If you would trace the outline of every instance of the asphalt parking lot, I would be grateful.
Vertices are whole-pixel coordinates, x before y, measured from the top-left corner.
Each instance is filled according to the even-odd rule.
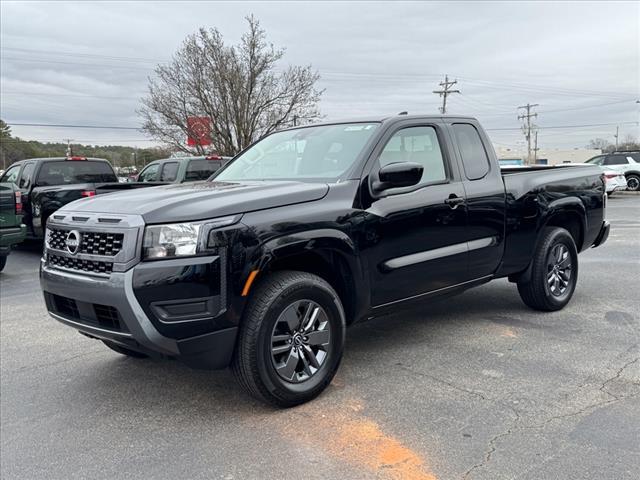
[[[229,371],[193,371],[178,363],[125,358],[47,317],[38,284],[39,246],[23,247],[12,253],[0,280],[1,439],[0,476],[4,479],[134,478],[237,479],[297,478],[348,479],[636,479],[640,476],[640,209],[640,197],[612,197],[607,216],[613,229],[605,246],[582,253],[578,288],[570,305],[561,312],[543,314],[526,309],[513,286],[502,279],[416,312],[373,321],[350,328],[345,359],[331,387],[313,403],[280,412],[249,399],[236,385]]]

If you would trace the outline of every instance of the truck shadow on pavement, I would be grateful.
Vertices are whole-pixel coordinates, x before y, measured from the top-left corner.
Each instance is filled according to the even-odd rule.
[[[109,408],[139,409],[140,415],[158,414],[176,415],[176,411],[196,413],[238,415],[273,411],[273,409],[253,400],[240,389],[229,369],[216,371],[194,370],[177,361],[123,358],[105,350],[99,352],[105,361],[92,362],[91,371],[81,377],[83,383],[75,388],[87,391],[97,390],[110,392]],[[383,369],[406,352],[407,348],[427,351],[442,347],[452,335],[460,337],[462,329],[479,328],[492,318],[499,318],[501,323],[509,323],[509,317],[504,316],[506,310],[525,310],[512,286],[497,283],[460,296],[453,302],[449,299],[428,304],[428,309],[417,309],[375,319],[354,325],[348,331],[346,348],[341,370],[346,368],[361,380]],[[345,385],[342,377],[321,396],[324,400],[338,389],[347,388],[357,394],[358,384]],[[532,328],[541,328],[530,321]],[[522,320],[513,319],[514,324]]]

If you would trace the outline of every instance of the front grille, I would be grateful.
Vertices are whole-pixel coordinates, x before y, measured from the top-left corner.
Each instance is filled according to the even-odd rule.
[[[106,256],[115,256],[123,249],[124,233],[96,232],[80,232],[81,241],[78,252],[86,254]],[[49,229],[49,247],[56,250],[66,250],[66,238],[69,230],[57,229]]]
[[[66,250],[66,236],[68,232],[65,230],[53,229],[49,229],[48,243],[50,248],[58,250]]]
[[[54,295],[53,297],[57,311],[67,317],[75,319],[79,319],[80,317],[79,311],[75,300],[65,297]]]
[[[50,253],[47,256],[49,265],[56,267],[64,268],[81,272],[95,273],[98,274],[109,274],[112,272],[113,264],[112,262],[85,260],[74,257],[67,257]]]
[[[118,311],[116,308],[109,306],[97,304],[93,304],[95,314],[98,322],[102,327],[113,330],[122,331],[128,331],[121,322],[120,316]]]

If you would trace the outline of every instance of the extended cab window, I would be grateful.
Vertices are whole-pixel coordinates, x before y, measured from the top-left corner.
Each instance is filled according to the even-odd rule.
[[[435,129],[428,126],[402,128],[390,138],[379,156],[379,166],[382,167],[390,163],[405,162],[413,162],[421,164],[424,168],[420,184],[447,181],[447,175],[442,154]]]
[[[5,183],[12,183],[17,184],[18,175],[20,170],[20,165],[16,165],[11,167],[4,173],[4,174],[0,180],[0,182]]]
[[[166,162],[162,167],[160,178],[160,181],[168,182],[172,182],[176,180],[177,175],[178,171],[178,162]]]
[[[38,174],[36,184],[39,186],[49,186],[70,184],[93,183],[100,183],[117,182],[118,180],[110,165],[102,161],[83,161],[61,160],[63,161],[44,162]]]
[[[189,161],[185,175],[185,181],[205,180],[208,178],[221,167],[222,162],[217,160],[198,159]]]
[[[462,160],[466,177],[470,180],[477,180],[486,176],[490,168],[489,160],[485,149],[482,143],[479,133],[472,124],[453,124],[454,132]]]
[[[156,180],[157,172],[158,174],[159,164],[151,164],[142,171],[139,176],[138,179],[139,182],[152,182]]]

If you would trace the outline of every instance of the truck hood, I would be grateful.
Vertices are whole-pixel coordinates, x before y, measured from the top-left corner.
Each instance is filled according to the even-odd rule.
[[[318,200],[326,195],[329,188],[327,184],[319,183],[315,184],[285,181],[215,182],[199,182],[159,186],[101,195],[73,202],[64,207],[60,211],[119,214],[140,214],[148,224],[167,223],[201,220]]]

